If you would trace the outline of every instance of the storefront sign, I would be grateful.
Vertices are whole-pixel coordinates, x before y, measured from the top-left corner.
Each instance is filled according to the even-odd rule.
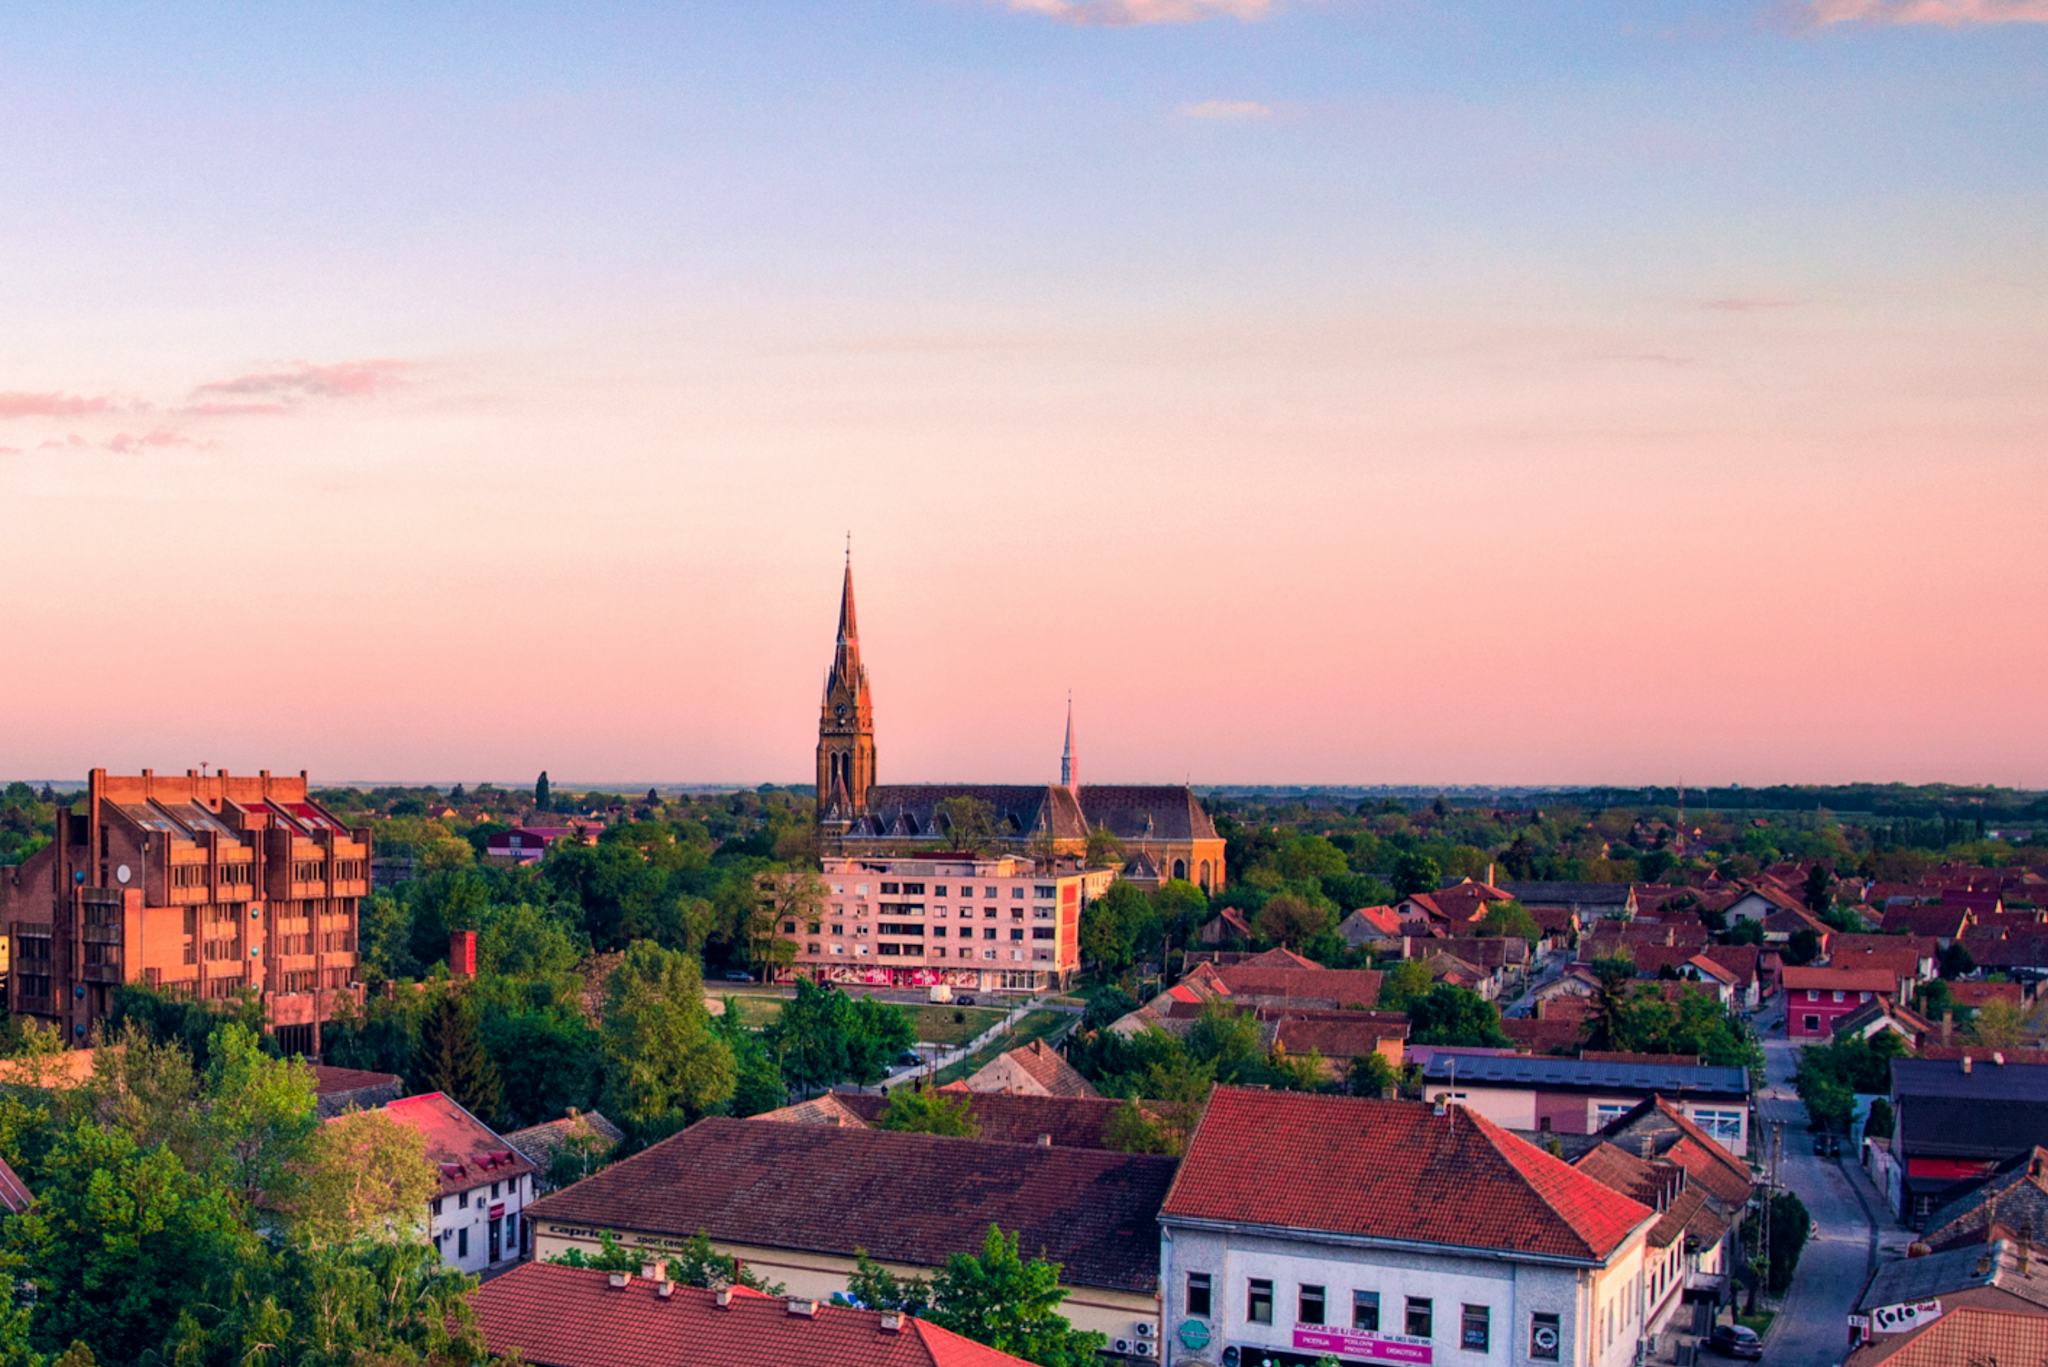
[[[1190,1318],[1181,1323],[1177,1331],[1181,1344],[1189,1350],[1198,1350],[1208,1346],[1211,1336],[1210,1327],[1202,1320]]]
[[[1931,1322],[1942,1314],[1942,1306],[1939,1299],[1918,1302],[1894,1304],[1877,1308],[1870,1312],[1869,1325],[1871,1332],[1878,1334],[1893,1334],[1902,1333]]]
[[[1338,1354],[1374,1363],[1430,1365],[1434,1361],[1432,1348],[1426,1341],[1323,1326],[1298,1326],[1294,1329],[1292,1342],[1295,1349]]]

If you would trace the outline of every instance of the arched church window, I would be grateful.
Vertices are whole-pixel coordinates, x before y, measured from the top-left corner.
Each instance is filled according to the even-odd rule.
[[[1185,880],[1187,875],[1187,866],[1185,860],[1175,859],[1172,866],[1172,878],[1179,880]]]

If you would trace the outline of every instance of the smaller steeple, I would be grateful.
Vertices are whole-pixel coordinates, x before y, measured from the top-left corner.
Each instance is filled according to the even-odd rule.
[[[1071,690],[1069,690],[1067,701],[1067,711],[1064,746],[1061,763],[1060,785],[1071,790],[1078,787],[1078,770],[1074,747],[1074,728]]]

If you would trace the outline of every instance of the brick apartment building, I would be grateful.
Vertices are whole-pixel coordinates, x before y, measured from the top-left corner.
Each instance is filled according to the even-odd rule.
[[[358,991],[358,905],[369,889],[370,834],[366,829],[349,830],[310,797],[306,776],[203,774],[119,776],[93,770],[82,814],[60,807],[54,841],[18,866],[0,869],[0,921],[11,940],[14,970],[8,988],[9,1010],[57,1024],[72,1045],[87,1044],[119,984],[140,983],[203,1001],[227,1001],[248,988],[260,993],[268,1025],[286,1048],[317,1056],[320,1028],[341,995]]]

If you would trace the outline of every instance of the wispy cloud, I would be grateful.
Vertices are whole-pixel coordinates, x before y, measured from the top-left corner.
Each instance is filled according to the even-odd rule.
[[[1273,0],[1000,0],[1011,11],[1037,14],[1068,23],[1091,26],[1128,26],[1193,23],[1222,17],[1249,21],[1263,18],[1273,10]]]
[[[273,401],[205,401],[187,404],[182,411],[188,415],[204,417],[243,416],[280,416],[292,412],[292,406],[286,403]]]
[[[1929,25],[1953,28],[2014,23],[2048,23],[2048,0],[1809,0],[1808,18],[1816,26],[1852,23],[1883,25]]]
[[[134,434],[124,433],[115,434],[99,444],[110,452],[126,454],[153,449],[188,447],[199,448],[208,445],[172,429],[159,427],[146,432]]]
[[[115,407],[113,400],[105,396],[82,396],[51,392],[0,392],[0,418],[43,418],[81,416],[109,412]]]
[[[1261,120],[1273,117],[1272,107],[1258,101],[1237,99],[1210,99],[1181,105],[1177,112],[1184,117],[1197,120],[1226,121]]]
[[[1745,313],[1764,312],[1797,307],[1799,301],[1790,298],[1771,296],[1727,296],[1704,299],[1697,305],[1704,310],[1718,312]]]
[[[365,398],[403,384],[412,363],[398,359],[383,358],[323,364],[296,362],[270,370],[258,371],[199,385],[192,392],[193,405],[216,403],[224,396],[241,412],[251,411],[247,404],[285,405],[313,398]],[[273,411],[268,406],[253,411]]]

